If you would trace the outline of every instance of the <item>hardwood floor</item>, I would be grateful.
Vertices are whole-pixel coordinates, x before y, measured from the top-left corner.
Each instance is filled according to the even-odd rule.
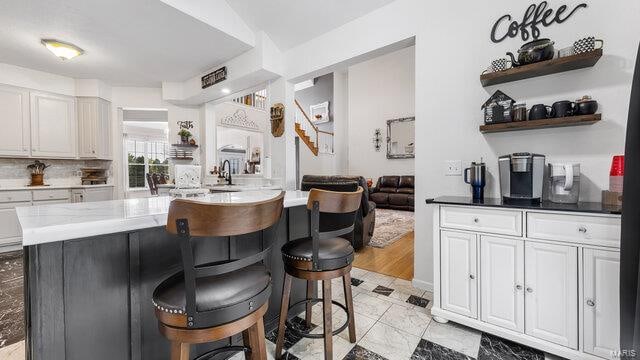
[[[355,267],[407,280],[413,280],[414,262],[414,232],[412,231],[391,245],[384,248],[366,247],[356,252],[355,259],[353,265]]]

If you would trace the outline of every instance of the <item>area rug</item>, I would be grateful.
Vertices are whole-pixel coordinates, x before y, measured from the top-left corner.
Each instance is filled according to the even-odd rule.
[[[370,246],[378,248],[383,248],[392,244],[408,233],[414,230],[414,212],[386,209],[376,209],[376,216],[374,234],[369,244]]]

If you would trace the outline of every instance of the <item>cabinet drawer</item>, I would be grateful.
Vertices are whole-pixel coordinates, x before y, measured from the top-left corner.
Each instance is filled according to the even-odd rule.
[[[69,190],[65,189],[59,190],[42,190],[34,191],[33,198],[34,201],[51,200],[64,200],[70,198],[70,194]]]
[[[17,202],[27,202],[31,201],[31,191],[2,191],[0,194],[0,203],[4,202],[8,203]]]
[[[582,215],[572,215],[531,212],[527,214],[527,237],[536,239],[555,240],[587,244],[616,247],[620,246],[620,230],[621,222],[619,217],[601,217]]]
[[[522,236],[522,212],[519,211],[477,208],[469,207],[455,207],[443,206],[440,210],[440,224],[442,227],[459,229],[505,235]]]

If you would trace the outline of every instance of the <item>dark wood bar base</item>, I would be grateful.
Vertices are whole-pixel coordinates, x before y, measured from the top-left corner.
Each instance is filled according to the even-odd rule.
[[[154,289],[163,279],[182,269],[179,242],[167,234],[164,226],[134,232],[113,234],[90,238],[57,242],[25,247],[25,277],[27,341],[27,359],[36,360],[90,359],[95,360],[129,359],[134,360],[170,360],[172,352],[185,352],[185,346],[171,343],[160,333],[151,298]],[[268,331],[277,327],[283,287],[284,267],[279,249],[287,241],[309,236],[309,217],[305,206],[285,208],[278,225],[276,238],[271,253],[265,262],[272,275],[272,293],[264,317],[264,326]],[[228,260],[252,253],[260,249],[260,242],[251,236],[204,239],[193,246],[196,263],[200,259]],[[239,335],[213,343],[199,344],[190,347],[192,358],[224,345],[241,344],[244,338],[250,340],[256,331],[262,331],[258,325]],[[304,300],[307,284],[304,280],[293,280],[292,301]]]

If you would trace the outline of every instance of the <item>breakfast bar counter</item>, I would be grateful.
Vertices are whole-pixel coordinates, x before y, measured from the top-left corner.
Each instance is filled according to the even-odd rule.
[[[169,359],[169,342],[159,333],[152,303],[152,292],[163,279],[181,270],[180,243],[166,233],[165,228],[171,198],[167,197],[145,198],[88,203],[48,205],[16,209],[22,227],[25,264],[25,297],[27,358],[32,360],[95,359]],[[283,283],[284,269],[279,249],[287,241],[309,236],[309,218],[306,208],[307,192],[287,191],[284,202],[285,210],[276,227],[272,250],[265,263],[271,272],[273,284],[268,312],[265,316],[265,328],[270,329],[276,326]],[[194,244],[194,260],[221,261],[239,258],[261,250],[260,233],[246,236],[200,239]],[[267,200],[278,195],[280,191],[265,190],[259,191],[211,194],[197,200],[215,203],[241,203]],[[294,282],[293,301],[301,300],[305,294],[305,282]],[[191,352],[196,356],[225,343],[194,345]]]

